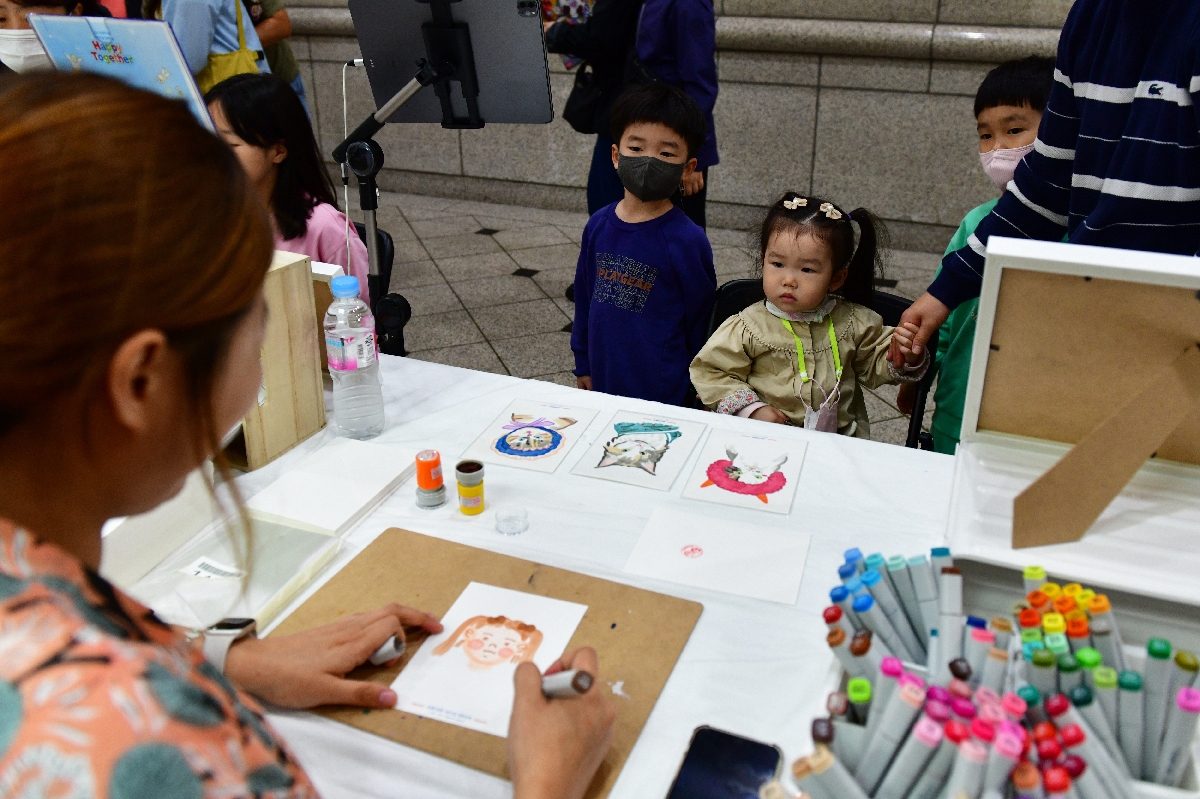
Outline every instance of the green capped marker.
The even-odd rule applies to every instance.
[[[1069,695],[1070,691],[1075,687],[1083,685],[1083,676],[1081,666],[1076,658],[1069,653],[1059,654],[1057,659],[1058,679],[1059,692]]]
[[[1168,706],[1168,693],[1173,668],[1171,643],[1163,638],[1151,638],[1147,643],[1147,657],[1144,668],[1144,720],[1143,759],[1145,771],[1144,777],[1153,778],[1159,760],[1161,739],[1165,728]]]
[[[1081,668],[1083,673],[1083,684],[1090,688],[1094,687],[1093,672],[1102,665],[1102,658],[1099,652],[1093,648],[1089,647],[1085,647],[1075,651],[1074,656]]]
[[[1131,775],[1138,780],[1143,770],[1144,734],[1144,708],[1142,676],[1135,671],[1125,670],[1120,673],[1118,680],[1118,713],[1119,717],[1118,736],[1121,748]]]
[[[1114,731],[1118,730],[1118,673],[1114,668],[1102,665],[1093,671],[1093,689],[1094,697],[1103,709],[1110,728]]]
[[[1037,689],[1042,696],[1050,696],[1058,693],[1057,659],[1054,653],[1047,649],[1041,649],[1033,652],[1031,672],[1029,676],[1031,685]]]

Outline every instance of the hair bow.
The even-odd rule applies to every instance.
[[[790,200],[784,200],[782,203],[783,207],[788,210],[796,210],[807,205],[808,200],[804,197],[798,196]]]
[[[829,202],[825,202],[820,206],[819,210],[825,214],[827,218],[834,220],[840,219],[843,215],[841,211],[840,211]]]

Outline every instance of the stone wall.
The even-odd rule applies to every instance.
[[[1029,54],[1052,55],[1071,0],[716,0],[720,93],[715,112],[721,163],[710,172],[709,219],[713,226],[751,228],[767,203],[788,189],[825,195],[846,208],[865,206],[887,220],[896,247],[941,252],[965,211],[995,195],[979,165],[971,100],[981,79],[996,62]],[[378,182],[384,190],[467,198],[566,210],[587,210],[584,191],[593,140],[557,119],[548,126],[490,126],[480,131],[446,131],[435,125],[389,125],[377,137],[388,159]],[[345,0],[294,0],[288,4],[296,32],[293,40],[325,153],[342,139],[342,73],[345,62],[359,54]],[[351,128],[373,110],[364,69],[349,69],[346,77]],[[557,56],[550,56],[556,113],[560,113],[572,82]]]

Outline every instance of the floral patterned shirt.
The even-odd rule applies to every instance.
[[[317,795],[308,778],[265,721],[260,707],[205,661],[197,649],[140,605],[63,551],[0,519],[0,796],[133,799],[167,796],[176,799],[307,798]]]

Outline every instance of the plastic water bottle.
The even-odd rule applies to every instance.
[[[374,317],[369,307],[359,296],[358,279],[352,276],[341,276],[333,279],[331,286],[334,299],[325,316],[324,327],[328,363],[334,386],[334,416],[341,434],[350,438],[365,439],[379,435],[383,430],[385,418],[379,370]]]

